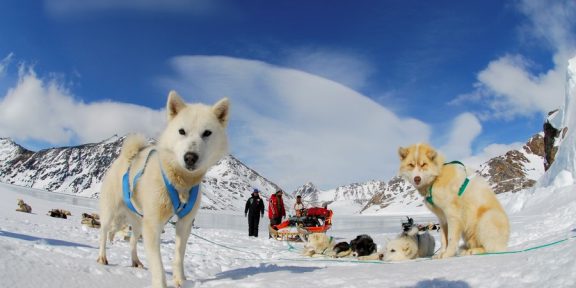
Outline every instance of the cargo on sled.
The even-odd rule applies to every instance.
[[[325,208],[317,207],[311,207],[313,208],[303,209],[302,216],[298,217],[294,216],[289,218],[278,225],[269,225],[269,233],[277,240],[282,240],[297,241],[306,239],[307,235],[311,233],[323,233],[330,229],[332,225],[332,221],[333,211]]]

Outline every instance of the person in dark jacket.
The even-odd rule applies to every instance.
[[[259,219],[263,217],[264,213],[264,207],[263,200],[260,198],[258,189],[254,189],[251,197],[247,200],[245,208],[245,216],[248,217],[249,235],[250,236],[258,237]]]

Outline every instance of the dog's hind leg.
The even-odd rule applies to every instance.
[[[507,216],[504,212],[493,209],[485,213],[478,222],[476,235],[479,246],[485,249],[485,252],[499,252],[506,251],[509,238],[509,224]]]
[[[100,229],[99,250],[99,256],[97,260],[97,262],[104,265],[108,265],[108,261],[106,255],[106,246],[107,238],[109,233],[110,221],[107,218],[109,217],[103,217],[103,220],[107,220],[109,221],[103,221],[102,220]]]
[[[191,212],[187,217],[179,220],[176,224],[175,255],[173,265],[173,278],[175,287],[183,287],[184,281],[186,280],[183,267],[183,263],[188,239],[191,233],[193,217]]]
[[[132,234],[130,240],[131,253],[132,263],[132,267],[140,268],[144,268],[144,266],[139,259],[138,255],[137,254],[137,244],[139,239],[142,234],[142,229],[141,225],[137,224],[136,225],[132,225]]]

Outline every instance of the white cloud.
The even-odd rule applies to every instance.
[[[478,113],[483,120],[492,118],[507,119],[537,115],[545,115],[548,111],[558,108],[562,103],[567,61],[576,50],[576,1],[552,1],[528,0],[518,2],[518,10],[527,17],[527,24],[522,31],[524,39],[534,39],[544,44],[554,52],[553,62],[554,66],[547,71],[540,73],[533,73],[534,68],[526,58],[521,55],[506,55],[490,62],[486,68],[478,73],[474,91],[458,97],[453,103],[459,104],[472,102],[481,104],[483,111]]]
[[[507,55],[488,64],[487,68],[479,73],[475,91],[469,94],[459,96],[453,103],[478,102],[485,105],[486,110],[479,113],[482,119],[496,118],[505,119],[512,119],[522,116],[530,116],[536,114],[544,114],[560,106],[563,98],[565,74],[565,67],[558,65],[545,73],[537,75],[531,75],[528,61],[520,56]]]
[[[216,7],[216,0],[119,0],[44,0],[46,9],[49,15],[59,17],[63,16],[72,17],[88,12],[109,11],[115,11],[119,10],[124,11],[159,12],[180,13],[203,13]]]
[[[286,189],[294,189],[310,180],[323,188],[333,188],[339,185],[374,179],[388,179],[396,173],[398,162],[396,150],[400,146],[429,140],[430,128],[416,119],[403,119],[366,97],[336,82],[297,70],[283,68],[256,61],[213,56],[187,56],[175,58],[170,62],[176,72],[174,76],[161,79],[166,88],[179,90],[184,97],[189,96],[188,101],[214,102],[222,96],[230,97],[232,105],[232,116],[230,129],[232,153]]]
[[[454,160],[461,159],[465,157],[469,157],[472,153],[471,147],[473,140],[482,132],[482,126],[479,120],[471,113],[463,113],[454,119],[451,129],[449,129],[449,138],[446,144],[440,149],[446,157],[446,160]]]
[[[287,52],[287,56],[283,64],[285,66],[308,72],[334,81],[350,87],[357,90],[363,88],[368,84],[369,77],[376,71],[372,64],[361,56],[348,53],[331,50],[316,48],[300,48],[298,49],[293,49]]]
[[[4,77],[6,74],[8,67],[11,62],[13,58],[14,53],[11,53],[1,60],[0,61],[0,78]]]
[[[137,132],[156,137],[164,125],[164,112],[151,109],[145,107],[108,101],[93,103],[85,103],[76,99],[67,89],[54,80],[40,79],[31,68],[21,67],[18,83],[13,88],[9,89],[4,97],[0,98],[0,136],[8,136],[20,141],[39,140],[56,145],[67,145],[74,143],[98,142],[115,135],[124,135],[131,132]]]

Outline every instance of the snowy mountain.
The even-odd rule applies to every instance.
[[[71,147],[54,148],[33,152],[26,149],[6,138],[0,139],[0,182],[64,193],[75,194],[88,197],[97,198],[104,173],[119,153],[124,138],[115,136],[102,142]],[[354,214],[375,214],[384,209],[390,213],[397,210],[415,209],[415,214],[423,207],[420,199],[411,185],[397,176],[387,182],[381,181],[371,181],[346,185],[321,192],[312,182],[307,183],[290,194],[285,194],[286,205],[290,208],[295,195],[302,195],[304,202],[309,206],[319,206],[327,202],[337,213]],[[212,210],[241,211],[253,188],[258,188],[264,200],[280,188],[229,154],[209,170],[204,180],[204,194],[202,208]],[[481,165],[479,173],[487,179],[497,193],[513,192],[532,187],[543,173],[543,138],[540,133],[531,138],[521,150],[512,150],[500,156],[493,158]]]
[[[13,142],[12,140],[4,138],[0,139],[0,182],[13,184],[56,192],[68,193],[91,197],[96,197],[101,184],[101,179],[109,166],[119,153],[123,138],[113,137],[100,143],[80,145],[81,146],[54,148],[46,149],[35,152],[30,151]]]
[[[5,138],[0,139],[0,182],[41,189],[56,192],[72,194],[94,198],[98,197],[102,179],[105,172],[119,153],[124,137],[113,137],[102,142],[71,147],[53,148],[32,152]],[[254,188],[258,188],[265,200],[273,193],[278,190],[277,186],[229,154],[209,170],[203,181],[204,195],[202,202],[202,209],[236,211],[243,211],[245,202]]]
[[[276,185],[245,165],[237,159],[229,155],[222,159],[213,167],[208,171],[203,181],[204,189],[202,208],[213,210],[244,211],[244,206],[247,200],[251,195],[254,188],[259,189],[261,197],[265,200],[268,200],[270,195],[281,189]],[[292,201],[288,195],[285,195],[285,201],[287,205]]]

